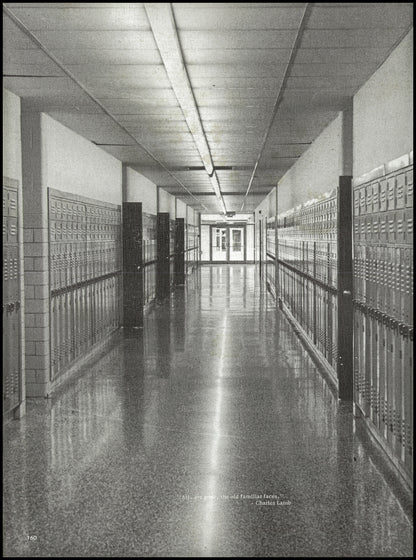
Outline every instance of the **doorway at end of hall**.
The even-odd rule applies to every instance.
[[[242,263],[246,262],[246,226],[244,225],[239,226],[233,225],[210,225],[210,262],[227,263],[237,262]]]

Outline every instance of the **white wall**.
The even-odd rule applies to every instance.
[[[353,169],[354,177],[358,177],[381,165],[399,157],[413,150],[413,89],[412,85],[413,77],[413,28],[381,66],[360,89],[354,97],[353,103],[354,115],[353,126],[354,148],[354,165]]]
[[[280,180],[278,184],[278,214],[287,210],[332,189],[338,185],[339,177],[343,172],[343,152],[342,148],[343,126],[343,116],[341,112],[337,117],[324,129],[307,150]]]
[[[14,179],[19,181],[20,185],[22,180],[22,164],[21,141],[21,120],[20,98],[7,90],[3,89],[3,176]]]
[[[121,162],[92,143],[43,113],[41,118],[42,134],[42,161],[44,186],[120,205],[122,201],[122,190],[121,186],[122,170]]]
[[[151,181],[136,171],[127,166],[125,174],[125,202],[141,202],[143,212],[155,215],[157,214],[157,186]]]
[[[188,207],[188,223],[194,225],[199,225],[199,214],[194,208],[190,207]]]
[[[247,246],[246,249],[247,261],[252,261],[255,259],[254,250],[254,234],[255,228],[254,224],[247,224],[246,227],[246,237],[247,235],[246,242]]]
[[[184,218],[186,222],[187,206],[184,202],[179,199],[177,199],[176,202],[176,217],[179,218]],[[189,208],[188,211],[190,210]]]
[[[268,212],[267,217],[274,217],[276,213],[276,187],[274,187],[267,196],[267,198]]]
[[[176,218],[175,211],[175,197],[163,189],[159,187],[159,207],[158,212],[169,212],[171,221]]]
[[[210,259],[210,225],[201,225],[201,261],[209,261]]]
[[[267,195],[263,200],[258,206],[255,211],[255,238],[254,242],[255,252],[255,259],[257,263],[260,259],[259,251],[260,247],[260,240],[259,236],[260,228],[260,223],[265,224],[268,216],[269,210],[269,201]],[[262,260],[265,260],[265,245],[264,241],[265,237],[265,226],[263,225],[261,229],[263,237],[263,251]]]

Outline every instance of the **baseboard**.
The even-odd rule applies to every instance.
[[[307,334],[288,308],[283,301],[279,297],[279,305],[285,315],[292,324],[296,333],[306,348],[319,369],[325,380],[336,398],[338,398],[338,391],[339,393],[338,382],[335,372],[324,356],[321,353],[315,346]]]
[[[356,432],[360,440],[371,448],[371,452],[375,461],[382,470],[384,475],[392,481],[400,484],[399,488],[395,487],[399,492],[401,502],[405,501],[406,507],[413,506],[413,481],[410,475],[406,472],[398,459],[393,453],[385,441],[380,435],[372,424],[371,419],[366,416],[364,412],[358,404],[354,401],[354,416]]]
[[[51,383],[49,391],[43,398],[49,398],[62,386],[72,379],[76,372],[82,368],[100,352],[101,352],[106,345],[111,341],[115,334],[119,332],[119,328],[116,328],[93,346],[89,350],[87,353],[79,357],[63,372],[54,380]],[[39,397],[30,397],[34,399]]]
[[[255,264],[255,260],[248,260],[244,261],[201,261],[201,263],[200,264],[205,266],[208,265],[228,265],[239,264],[237,265],[246,264]]]

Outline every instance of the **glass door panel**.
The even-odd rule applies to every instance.
[[[211,230],[212,259],[214,261],[227,261],[228,237],[227,232],[228,234],[227,228],[216,227],[212,227]]]
[[[230,227],[230,246],[229,261],[244,261],[244,228]]]

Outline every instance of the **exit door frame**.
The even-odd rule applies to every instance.
[[[237,224],[224,223],[219,224],[210,224],[209,243],[209,262],[216,264],[216,263],[221,264],[245,264],[247,261],[247,231],[246,224],[236,223]],[[231,228],[243,228],[244,257],[244,261],[230,261],[230,232]],[[222,261],[213,261],[212,254],[213,242],[212,244],[213,236],[213,228],[218,229],[226,229],[226,242],[227,246],[226,255],[226,260]]]

